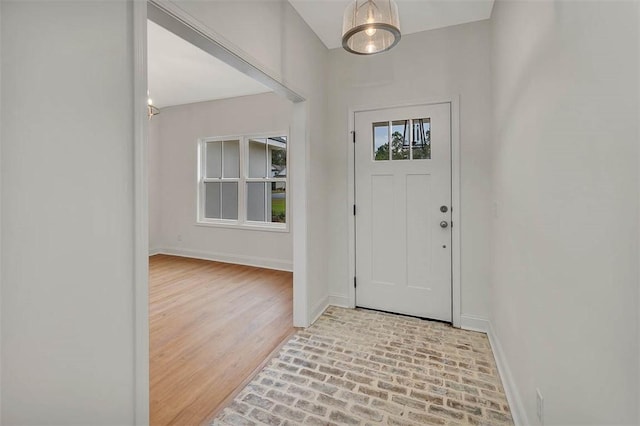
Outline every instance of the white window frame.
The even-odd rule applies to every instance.
[[[199,138],[197,142],[197,195],[196,208],[197,214],[196,225],[201,226],[219,227],[276,232],[289,232],[290,220],[290,199],[289,195],[290,189],[289,181],[290,173],[290,140],[288,131],[268,132],[246,135],[237,135],[217,137],[207,137]],[[254,221],[247,220],[247,184],[253,182],[284,182],[286,187],[285,196],[285,223],[278,223]],[[286,137],[287,141],[286,152],[286,160],[287,174],[285,178],[248,178],[249,152],[249,140],[270,138],[274,137]],[[205,218],[205,182],[238,182],[238,220]],[[212,142],[222,142],[239,140],[239,178],[225,178],[223,173],[221,178],[205,178],[206,164],[206,144]],[[221,150],[221,170],[224,171],[224,143]],[[267,156],[267,174],[271,173],[268,166],[270,162]]]

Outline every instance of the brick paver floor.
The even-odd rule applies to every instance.
[[[214,420],[213,425],[367,425],[371,424],[394,425],[513,425],[512,418],[486,334],[456,329],[442,323],[365,310],[329,307],[313,326],[294,335],[267,365]]]

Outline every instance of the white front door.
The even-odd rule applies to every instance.
[[[356,306],[452,322],[451,145],[450,103],[436,104],[360,112],[355,114],[356,276]]]

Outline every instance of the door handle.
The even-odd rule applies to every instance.
[[[448,222],[446,221],[441,221],[440,223],[440,227],[443,228],[447,228],[448,226]]]

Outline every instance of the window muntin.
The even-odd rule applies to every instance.
[[[228,138],[208,138],[200,141],[199,149],[200,167],[198,175],[198,223],[210,225],[253,227],[287,230],[288,206],[287,186],[288,186],[287,160],[288,154],[288,137],[283,133],[255,137],[247,136]]]

